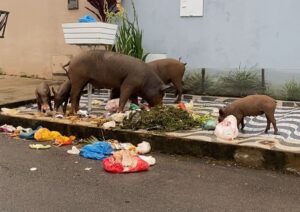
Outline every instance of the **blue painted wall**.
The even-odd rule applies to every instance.
[[[240,65],[249,67],[255,65],[260,68],[286,70],[292,73],[299,73],[300,67],[300,0],[204,0],[204,17],[180,17],[179,13],[180,9],[180,0],[134,0],[135,6],[138,14],[140,27],[144,32],[144,46],[146,51],[153,53],[167,53],[169,57],[177,58],[180,56],[187,62],[189,69],[203,67],[210,68],[235,68]],[[124,0],[123,4],[129,15],[132,14],[132,8],[129,0]]]

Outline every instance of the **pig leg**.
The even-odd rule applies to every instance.
[[[126,86],[126,87],[122,85],[121,88],[120,98],[118,111],[116,112],[123,112],[126,102],[127,102],[131,95],[133,90],[133,88],[127,85]],[[125,84],[127,84],[126,81]]]
[[[64,102],[63,108],[63,112],[65,115],[67,107],[68,99]]]
[[[112,90],[111,88],[111,92],[110,99],[112,99],[119,98],[120,96],[120,90],[119,89],[113,88]]]
[[[81,92],[81,91],[83,88],[85,84],[81,83],[79,83],[77,82],[76,84],[72,85],[70,96],[71,104],[71,111],[73,115],[75,115],[79,108],[79,103]]]
[[[279,135],[278,130],[276,123],[276,121],[274,115],[274,111],[273,113],[266,113],[267,121],[268,121],[266,130],[265,131],[267,134],[268,130],[269,128],[270,130],[270,121],[272,124],[274,129],[274,133],[275,135]]]
[[[244,116],[241,120],[241,130],[243,133],[245,125],[244,120]]]
[[[37,103],[38,107],[38,111],[42,112],[41,111],[41,105],[38,101]]]
[[[41,111],[41,104],[40,101],[41,103],[40,98],[38,95],[39,94],[36,94],[36,98],[38,109],[38,111]]]
[[[48,104],[51,111],[53,111],[52,105],[51,102],[51,97],[49,97]]]
[[[268,130],[270,130],[270,124],[271,122],[267,115],[266,114],[267,123],[266,130],[265,128],[265,133],[268,133]]]
[[[175,103],[177,103],[181,102],[182,92],[183,92],[182,89],[183,91],[181,81],[178,81],[172,82],[174,85],[176,89],[177,100],[176,98]]]
[[[235,116],[237,120],[237,128],[239,129],[240,124],[243,122],[243,116]],[[242,131],[243,131],[243,130],[242,129]]]

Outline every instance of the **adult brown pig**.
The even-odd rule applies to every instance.
[[[185,71],[185,67],[186,63],[182,63],[178,60],[172,59],[160,59],[147,63],[152,69],[160,78],[164,83],[164,84],[168,84],[171,83],[175,86],[177,99],[176,98],[175,103],[177,103],[181,101],[182,93],[183,90],[182,85],[182,79]],[[117,89],[113,89],[111,93],[111,99],[120,97],[120,93]],[[132,96],[131,97],[131,101],[136,104],[138,104],[138,100],[136,96],[134,95]]]
[[[265,114],[267,119],[267,126],[265,130],[266,134],[270,128],[270,124],[271,122],[274,128],[274,134],[278,134],[278,129],[276,125],[276,121],[274,115],[276,107],[276,101],[272,98],[268,96],[264,95],[249,95],[249,96],[233,101],[230,105],[226,107],[219,110],[219,122],[223,121],[224,118],[229,115],[234,115],[237,119],[237,127],[239,128],[240,122],[242,126],[241,130],[242,129],[243,130],[245,125],[244,122],[244,117],[247,116],[255,116]]]
[[[169,59],[161,59],[153,61],[148,63],[152,68],[155,73],[159,76],[162,81],[166,84],[172,83],[175,86],[177,99],[174,101],[177,103],[181,101],[182,91],[183,91],[182,84],[182,79],[185,71],[185,67],[186,63],[183,63],[178,60],[167,58]]]
[[[38,108],[39,111],[45,112],[50,109],[52,111],[51,99],[51,95],[49,85],[45,82],[43,82],[39,84],[36,89],[35,92]]]
[[[54,108],[57,112],[59,108],[63,103],[63,112],[66,113],[66,110],[69,98],[70,98],[71,84],[70,80],[66,80],[61,84],[57,90],[56,92],[52,86],[52,90],[54,97]]]
[[[79,107],[80,93],[83,88],[87,83],[91,83],[96,88],[120,89],[120,99],[118,111],[123,111],[125,105],[127,101],[132,94],[137,94],[146,100],[151,107],[160,104],[164,95],[164,91],[166,88],[163,83],[155,73],[151,71],[151,67],[142,61],[136,58],[118,53],[101,50],[91,50],[80,54],[73,58],[70,62],[68,74],[71,84],[71,102],[72,112],[76,113]]]

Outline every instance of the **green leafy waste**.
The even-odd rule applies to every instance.
[[[140,129],[153,130],[165,131],[188,130],[197,127],[201,127],[204,123],[202,122],[207,120],[207,114],[202,120],[201,118],[195,119],[186,111],[170,106],[157,106],[148,111],[142,111],[136,112],[131,114],[128,119],[124,120],[122,128],[128,129],[132,129],[136,130]]]

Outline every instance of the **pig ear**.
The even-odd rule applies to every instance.
[[[219,115],[222,115],[220,116],[224,115],[224,108],[220,108],[219,111]]]
[[[56,92],[53,86],[52,89],[53,95],[56,95]]]
[[[159,89],[163,92],[167,91],[165,90],[171,87],[171,85],[162,85],[161,89]]]

